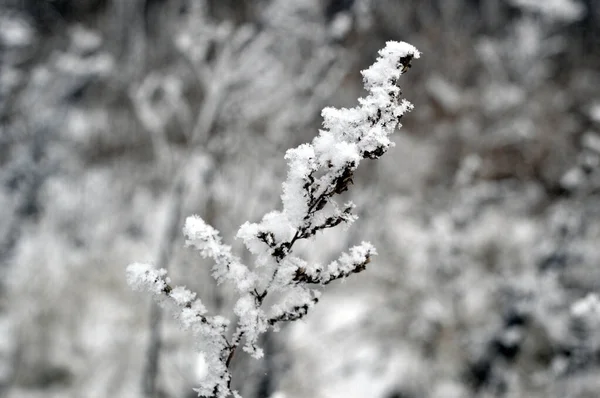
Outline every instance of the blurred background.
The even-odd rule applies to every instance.
[[[234,361],[234,385],[245,398],[600,397],[600,170],[600,0],[0,0],[0,397],[149,397],[191,397],[203,370],[190,337],[144,295],[131,292],[125,281],[125,267],[132,262],[150,262],[169,269],[173,281],[197,291],[211,311],[229,316],[234,298],[227,286],[215,287],[209,264],[185,246],[181,230],[186,215],[197,214],[216,227],[247,263],[253,260],[233,239],[239,225],[280,207],[280,184],[286,176],[285,151],[316,136],[323,106],[352,107],[363,94],[360,71],[372,63],[387,40],[406,40],[424,53],[400,82],[406,98],[416,105],[394,138],[397,146],[380,160],[362,163],[347,198],[355,201],[360,218],[349,230],[332,230],[298,249],[311,261],[326,262],[351,245],[369,239],[380,251],[367,271],[327,287],[319,305],[305,319],[264,337],[265,358],[257,361],[240,354]]]

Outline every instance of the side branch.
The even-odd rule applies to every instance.
[[[356,246],[351,249],[349,253],[345,253],[337,260],[325,267],[318,265],[311,268],[298,268],[293,279],[295,283],[303,283],[327,285],[335,280],[347,277],[352,274],[364,271],[370,262],[371,256],[376,255],[376,251],[374,247],[367,242],[363,242],[362,246]]]

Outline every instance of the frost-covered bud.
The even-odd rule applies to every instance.
[[[128,284],[136,291],[146,290],[156,295],[161,294],[171,289],[168,286],[169,281],[166,277],[166,269],[154,269],[150,264],[134,263],[127,267],[126,274]]]

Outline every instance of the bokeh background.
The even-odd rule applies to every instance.
[[[353,106],[363,93],[359,71],[370,65],[387,40],[406,40],[424,53],[400,82],[406,98],[416,105],[395,137],[396,147],[380,160],[362,163],[347,198],[355,201],[360,219],[348,230],[331,230],[299,249],[308,259],[324,263],[360,240],[370,240],[380,252],[367,271],[327,287],[320,303],[306,319],[264,336],[266,358],[258,361],[239,355],[234,362],[234,386],[247,398],[325,398],[600,397],[600,228],[600,0],[0,0],[0,397],[149,397],[191,397],[203,370],[190,337],[146,296],[131,292],[125,281],[125,268],[130,262],[147,261],[169,269],[172,279],[197,291],[211,310],[229,316],[234,298],[227,286],[216,287],[210,276],[210,264],[184,245],[181,229],[186,215],[197,214],[216,227],[244,260],[253,261],[233,239],[238,226],[280,206],[280,184],[286,176],[285,150],[311,139],[318,131],[323,106]]]

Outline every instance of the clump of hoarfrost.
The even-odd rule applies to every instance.
[[[584,298],[574,303],[571,308],[571,313],[573,316],[582,318],[585,317],[595,317],[600,323],[600,298],[595,294],[589,294]]]
[[[202,257],[214,260],[213,275],[217,283],[230,282],[240,296],[234,307],[234,313],[238,318],[232,337],[228,338],[229,321],[220,316],[209,316],[205,307],[196,294],[181,286],[173,287],[164,269],[157,270],[149,265],[136,263],[127,267],[127,281],[135,290],[147,290],[162,304],[172,305],[183,327],[196,335],[201,348],[204,367],[202,385],[196,390],[201,396],[224,397],[238,394],[230,389],[231,375],[229,371],[230,362],[244,340],[243,350],[259,359],[264,353],[258,345],[259,336],[270,328],[278,328],[281,322],[302,319],[318,301],[321,292],[316,288],[365,270],[376,250],[369,242],[362,242],[327,265],[309,264],[303,259],[292,255],[294,244],[299,240],[314,237],[318,232],[342,224],[350,225],[355,219],[353,202],[337,203],[336,196],[346,191],[353,182],[353,173],[363,159],[378,159],[393,145],[389,137],[395,131],[403,114],[412,109],[412,105],[402,98],[398,82],[400,75],[407,71],[413,58],[419,58],[420,54],[416,48],[404,42],[388,42],[375,63],[362,73],[368,96],[360,99],[357,107],[350,109],[324,108],[323,113],[323,128],[312,142],[287,151],[288,175],[282,186],[282,210],[269,212],[259,223],[246,222],[239,229],[237,237],[256,258],[253,270],[241,263],[241,259],[232,254],[231,247],[222,243],[219,232],[195,215],[187,219],[183,230],[187,245],[196,248]],[[267,310],[262,308],[265,296],[277,291],[282,299]]]

